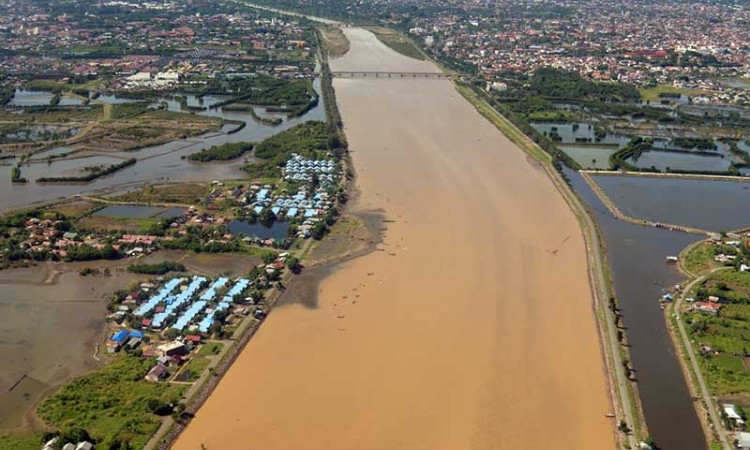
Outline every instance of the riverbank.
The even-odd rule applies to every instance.
[[[296,303],[277,308],[244,351],[178,441],[174,448],[235,447],[250,433],[255,444],[268,449],[325,446],[332,448],[487,448],[502,442],[514,447],[544,446],[551,432],[567,447],[600,449],[613,445],[614,424],[604,415],[610,411],[585,265],[585,247],[575,219],[542,168],[535,166],[464,101],[447,81],[334,79],[362,195],[353,210],[383,212],[389,221],[376,251],[346,263],[320,284],[318,307],[312,310]],[[366,31],[345,29],[352,46],[350,52],[331,63],[334,70],[437,70],[429,63],[415,62],[388,50]],[[522,187],[522,200],[507,190],[508,183]],[[421,176],[414,178],[412,167],[420,167]],[[467,230],[465,217],[472,217],[471,231]],[[502,211],[518,211],[512,220]],[[547,420],[551,406],[556,420]],[[508,402],[519,406],[510,412]]]
[[[642,440],[649,436],[645,421],[637,385],[628,375],[621,361],[630,362],[627,337],[618,326],[621,315],[615,295],[613,283],[605,255],[607,251],[601,236],[601,231],[590,210],[582,203],[565,178],[552,166],[552,157],[508,120],[483,100],[468,86],[462,83],[457,83],[456,88],[477,110],[499,130],[533,158],[541,163],[559,191],[563,195],[578,219],[586,243],[590,282],[594,301],[594,308],[601,338],[602,352],[606,367],[611,400],[619,422],[618,428],[622,433],[617,435],[619,445],[624,448],[633,448]]]

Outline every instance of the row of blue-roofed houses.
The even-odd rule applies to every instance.
[[[146,318],[151,317],[146,323],[151,329],[158,330],[169,328],[182,332],[185,330],[207,334],[214,323],[216,313],[230,308],[235,298],[242,295],[250,286],[250,280],[242,278],[233,281],[225,277],[218,278],[200,293],[209,281],[205,276],[194,276],[185,287],[186,278],[175,278],[170,280],[154,295],[136,309],[133,313],[136,318]],[[221,289],[226,289],[225,294],[219,298],[218,294]]]
[[[173,340],[162,341],[154,350],[152,345],[142,346],[142,350],[149,349],[148,355],[144,350],[143,356],[156,356],[156,363],[144,378],[154,382],[164,379],[169,373],[168,367],[182,364],[192,349],[199,344],[215,330],[214,325],[220,323],[217,319],[218,314],[231,308],[247,310],[235,304],[251,301],[253,297],[244,297],[253,284],[248,278],[239,278],[232,280],[226,277],[220,277],[212,281],[203,276],[196,275],[191,278],[173,278],[168,280],[151,296],[140,304],[131,314],[142,323],[142,330],[122,329],[115,331],[107,341],[107,350],[112,353],[123,349],[134,350],[142,343],[148,332],[157,336],[179,336]],[[263,313],[262,309],[256,309],[255,318],[262,318]]]

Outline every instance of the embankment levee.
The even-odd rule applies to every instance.
[[[174,448],[237,448],[245,442],[266,450],[293,448],[366,449],[393,448],[436,449],[475,448],[533,448],[549,445],[549,434],[555,435],[558,448],[612,448],[614,428],[599,345],[586,263],[586,248],[577,220],[541,165],[530,160],[474,110],[447,81],[334,79],[361,194],[356,210],[381,212],[389,219],[378,250],[344,264],[320,283],[320,302],[314,310],[294,304],[275,309],[178,440]],[[349,70],[368,70],[374,64],[381,70],[434,70],[433,66],[398,56],[361,29],[345,29],[353,45],[349,54],[331,63]]]
[[[632,171],[592,170],[588,169],[586,170],[581,170],[580,173],[595,175],[618,176],[640,177],[657,178],[695,179],[704,180],[727,181],[741,182],[750,183],[750,177],[726,175],[698,174],[678,173],[646,172]]]

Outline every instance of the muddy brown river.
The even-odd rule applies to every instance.
[[[382,212],[389,221],[379,250],[339,266],[320,283],[318,307],[313,310],[295,303],[276,308],[174,445],[174,449],[373,449],[521,449],[542,448],[599,450],[614,447],[614,423],[604,415],[611,411],[588,279],[584,243],[577,221],[548,176],[466,102],[447,79],[335,79],[335,87],[351,149],[361,195],[355,209]],[[363,29],[345,28],[352,50],[331,63],[333,71],[438,71],[434,65],[396,54]]]

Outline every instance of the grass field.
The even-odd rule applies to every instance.
[[[223,344],[219,342],[211,342],[205,344],[201,346],[197,353],[198,356],[212,356],[216,355],[220,352],[223,347]]]
[[[49,210],[57,212],[69,218],[75,218],[79,217],[83,215],[87,212],[95,208],[96,204],[90,202],[84,201],[76,201],[72,202],[68,202],[59,204],[54,206]]]
[[[375,34],[375,35],[381,42],[395,51],[411,58],[419,60],[426,60],[425,56],[422,52],[412,41],[396,31],[388,28],[371,26],[373,27],[364,27],[368,30]]]
[[[180,381],[191,382],[197,381],[203,373],[210,363],[209,359],[205,357],[196,355],[192,358],[182,370],[180,377]]]
[[[750,352],[750,274],[730,268],[710,273],[690,295],[702,300],[710,296],[718,296],[722,307],[716,316],[697,312],[686,312],[685,322],[692,341],[696,347],[702,371],[713,394],[718,395],[750,394],[750,378],[743,360]],[[693,263],[695,267],[705,268],[706,255],[711,254],[711,248],[699,245],[690,250],[695,256]]]
[[[706,93],[708,92],[698,89],[682,88],[666,85],[660,85],[650,88],[640,88],[639,91],[644,101],[659,102],[661,99],[659,94],[665,93],[680,94],[695,97]]]
[[[148,186],[140,190],[124,194],[113,198],[113,200],[128,202],[137,202],[145,204],[157,203],[193,204],[197,199],[206,196],[210,190],[206,185],[198,183],[182,183],[156,186]]]
[[[713,244],[706,242],[702,242],[695,245],[686,252],[682,257],[682,264],[684,269],[690,273],[697,276],[706,273],[715,268],[720,266],[720,264],[714,261],[717,247]]]
[[[572,111],[564,110],[548,110],[546,111],[539,111],[530,113],[527,120],[534,121],[565,121],[577,119],[580,117],[576,112]]]
[[[76,379],[42,402],[37,411],[40,417],[53,427],[63,430],[71,428],[83,428],[101,444],[96,448],[108,448],[106,444],[117,440],[130,442],[132,448],[141,448],[158,427],[161,422],[160,417],[150,412],[147,406],[151,401],[161,404],[178,402],[186,386],[147,382],[142,378],[154,364],[153,360],[123,355],[117,358],[110,364],[90,374]]]
[[[39,450],[43,444],[41,441],[42,437],[38,434],[33,432],[25,432],[23,433],[12,433],[0,435],[0,448],[4,450]]]
[[[40,90],[58,92],[80,90],[90,90],[105,82],[106,80],[102,78],[102,79],[93,80],[86,83],[80,84],[67,83],[55,80],[41,79],[30,80],[24,87],[31,90]]]

